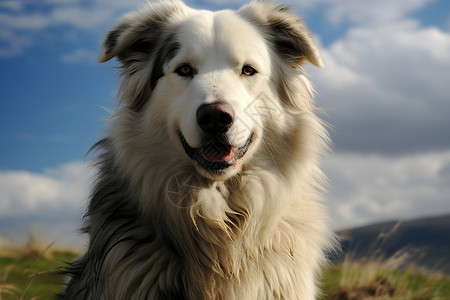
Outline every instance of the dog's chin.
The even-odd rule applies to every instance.
[[[199,173],[204,176],[214,180],[224,180],[238,173],[241,167],[243,159],[252,144],[254,137],[254,133],[251,134],[242,147],[234,147],[223,139],[219,137],[212,138],[208,140],[199,148],[192,148],[189,144],[180,130],[178,130],[178,136],[185,152],[189,158],[195,162],[195,165]]]

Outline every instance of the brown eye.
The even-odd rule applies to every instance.
[[[195,75],[195,71],[193,67],[188,64],[184,63],[184,64],[179,65],[175,71],[175,73],[182,77],[192,77]]]
[[[245,76],[252,76],[258,72],[251,66],[249,65],[244,65],[244,67],[242,69],[241,74]]]

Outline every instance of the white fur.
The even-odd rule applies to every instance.
[[[123,30],[117,32],[116,43],[105,44],[99,61],[105,61],[117,55],[123,67],[118,109],[111,120],[107,132],[108,145],[105,150],[108,163],[117,167],[111,177],[123,178],[127,203],[120,197],[105,196],[89,214],[91,249],[103,246],[112,249],[96,262],[101,265],[98,269],[87,266],[93,258],[87,254],[79,280],[72,280],[66,293],[67,297],[84,288],[89,291],[84,297],[94,299],[170,299],[170,290],[187,299],[315,299],[318,293],[317,277],[326,261],[325,252],[332,248],[334,239],[326,224],[327,218],[320,199],[320,191],[325,183],[317,162],[329,139],[322,122],[314,113],[313,91],[300,66],[305,59],[321,67],[321,61],[316,48],[304,25],[290,12],[267,2],[253,2],[237,12],[229,11],[210,12],[190,9],[179,1],[153,3],[124,17],[121,22]],[[219,174],[205,170],[185,154],[177,132],[181,131],[191,148],[201,147],[203,134],[196,121],[196,111],[201,104],[214,102],[218,100],[229,102],[237,118],[225,136],[234,148],[242,147],[253,132],[254,138],[247,153],[232,166]],[[175,37],[181,47],[163,66],[163,74],[141,108],[133,110],[133,104],[149,83],[157,54],[147,55],[124,52],[129,44],[142,37],[135,33],[150,16],[164,19],[156,42],[161,49],[167,36]],[[305,45],[301,45],[305,52],[297,59],[279,53],[270,31],[279,17],[295,29]],[[125,219],[105,223],[100,221],[119,198],[123,206],[136,207],[135,227],[128,229]],[[178,65],[187,62],[199,72],[191,79],[182,78],[174,72]],[[258,72],[253,76],[241,76],[241,67],[250,63]],[[108,224],[102,229],[114,238],[110,240],[95,234],[103,224]],[[95,287],[88,280],[93,272],[100,279]],[[100,171],[98,189],[106,175]],[[131,238],[115,246],[114,242],[126,237]],[[139,62],[130,61],[130,55],[138,58]]]

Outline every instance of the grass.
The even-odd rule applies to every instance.
[[[398,251],[389,257],[384,257],[382,249],[386,242],[401,226],[401,222],[397,222],[388,232],[380,232],[378,236],[370,246],[368,253],[364,258],[352,259],[354,253],[347,254],[342,264],[333,266],[324,272],[322,280],[323,295],[319,300],[416,300],[450,300],[450,277],[437,273],[421,271],[412,264],[416,256],[414,254],[415,250],[406,248]]]
[[[65,279],[63,275],[59,274],[59,270],[66,265],[66,263],[74,260],[79,256],[79,252],[71,250],[58,250],[52,249],[51,245],[44,248],[40,247],[35,244],[30,243],[26,246],[6,249],[0,248],[0,300],[15,300],[20,299],[27,300],[54,299],[56,294],[62,291],[63,284]]]
[[[402,250],[387,258],[377,255],[378,251],[375,246],[372,250],[373,254],[358,260],[352,260],[350,255],[347,256],[342,264],[333,266],[324,272],[322,280],[324,293],[320,300],[370,300],[375,299],[384,300],[446,300],[450,299],[450,278],[438,273],[426,272],[421,271],[409,263],[412,261],[410,254],[407,250]]]
[[[450,299],[450,278],[444,276],[439,274],[422,274],[414,269],[400,270],[390,268],[383,264],[375,263],[363,264],[356,262],[350,262],[348,261],[338,266],[333,266],[324,272],[323,277],[323,296],[319,299],[324,300],[373,300],[377,299],[396,300],[446,300]]]
[[[325,271],[322,278],[322,284],[323,294],[320,300],[432,300],[443,300],[450,299],[450,278],[437,274],[424,274],[411,267],[410,269],[399,269],[398,265],[402,258],[398,256],[394,256],[386,260],[368,258],[364,261],[355,262],[348,259],[341,264],[332,266]],[[62,290],[64,277],[58,273],[61,267],[80,256],[78,251],[53,249],[51,245],[43,248],[31,243],[20,248],[0,249],[0,300],[18,299],[31,300],[54,299],[54,295]]]

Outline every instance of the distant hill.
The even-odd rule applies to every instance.
[[[450,215],[403,221],[393,221],[375,224],[342,231],[338,233],[342,240],[343,253],[335,258],[336,262],[342,262],[344,258],[355,260],[374,260],[378,259],[389,258],[400,253],[408,253],[408,258],[404,261],[403,266],[407,266],[413,264],[417,267],[428,271],[441,272],[450,276]]]

